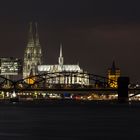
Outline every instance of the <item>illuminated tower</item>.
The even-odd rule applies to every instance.
[[[31,75],[36,75],[37,73],[37,65],[40,65],[41,64],[42,56],[41,47],[40,43],[39,38],[37,27],[37,23],[35,23],[36,30],[35,31],[35,39],[33,36],[32,23],[30,23],[29,30],[29,34],[27,46],[25,50],[24,57],[23,72],[23,78],[25,78],[29,76],[30,76],[31,72],[33,74]]]
[[[60,53],[58,61],[60,66],[62,66],[64,62],[64,60],[62,54],[62,44],[60,44]]]
[[[114,62],[113,60],[112,67],[108,69],[108,80],[109,78],[108,83],[111,88],[117,88],[117,80],[119,76],[120,78],[120,69],[118,68],[116,68],[115,64],[115,60]]]

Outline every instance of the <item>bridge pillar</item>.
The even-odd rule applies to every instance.
[[[128,102],[128,98],[129,100],[128,95],[128,89],[129,81],[129,77],[119,77],[117,82],[118,84],[118,100],[121,104],[122,103]]]

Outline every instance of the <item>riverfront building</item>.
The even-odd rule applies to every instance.
[[[10,76],[14,76],[18,75],[22,73],[22,60],[20,58],[8,57],[1,57],[0,60],[0,75],[7,76],[5,77]]]
[[[50,76],[48,77],[54,77],[52,78],[47,79],[47,83],[52,84],[62,84],[69,85],[73,84],[77,85],[75,84],[82,85],[89,85],[89,75],[81,69],[79,65],[65,65],[64,63],[64,59],[62,53],[62,43],[60,46],[60,54],[58,60],[58,64],[50,65],[38,65],[38,72],[41,73],[46,73]]]
[[[117,88],[118,85],[117,84],[118,77],[120,77],[120,69],[116,67],[115,62],[116,61],[114,61],[113,60],[112,67],[108,69],[108,83],[111,88]]]
[[[45,73],[50,77],[54,77],[52,78],[46,79],[46,83],[53,84],[64,84],[68,85],[75,84],[85,85],[89,85],[89,78],[88,74],[81,69],[79,65],[64,65],[64,59],[62,53],[62,45],[60,45],[60,54],[58,60],[58,64],[48,65],[42,65],[42,54],[41,47],[39,39],[39,37],[37,29],[37,22],[35,25],[35,37],[34,39],[32,27],[32,23],[30,23],[29,34],[29,36],[27,46],[25,50],[24,56],[23,69],[23,77],[24,79],[27,78],[25,81],[32,84],[35,79],[33,80],[27,77],[34,76],[40,74]],[[67,76],[66,74],[67,72]]]

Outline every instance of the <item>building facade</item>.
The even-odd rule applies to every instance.
[[[50,65],[38,65],[38,71],[40,74],[45,73],[47,73],[48,77],[47,75],[48,78],[46,79],[46,83],[52,84],[56,84],[73,85],[75,84],[80,85],[89,85],[89,76],[86,72],[84,73],[82,69],[81,69],[79,65],[64,65],[64,59],[62,53],[62,45],[60,45],[60,54],[58,60],[58,64]]]
[[[30,23],[29,30],[29,36],[27,46],[24,53],[23,70],[23,79],[27,79],[25,81],[30,84],[33,84],[34,80],[33,77],[29,78],[28,77],[37,75],[38,74],[47,73],[46,83],[53,84],[60,84],[69,85],[74,84],[85,85],[89,85],[89,78],[88,74],[83,72],[79,65],[64,65],[64,59],[62,53],[62,43],[60,46],[60,54],[58,60],[58,64],[50,65],[42,65],[42,54],[41,47],[39,39],[39,37],[37,29],[37,23],[35,23],[35,35],[33,35],[33,28],[32,23]],[[52,78],[47,78],[49,77],[54,77]]]
[[[37,23],[35,23],[35,37],[33,36],[32,23],[30,23],[29,32],[29,34],[27,46],[24,53],[23,69],[23,78],[26,78],[30,76],[30,75],[34,75],[38,74],[37,67],[37,66],[42,64],[42,54],[41,47],[40,43],[39,38],[37,27]]]
[[[109,87],[113,88],[117,88],[118,87],[117,82],[119,76],[120,78],[120,69],[116,67],[115,62],[116,61],[113,61],[112,66],[112,67],[108,69],[108,83]]]
[[[21,74],[22,72],[22,60],[20,58],[8,57],[4,57],[0,58],[0,75],[3,75],[7,77],[8,76],[13,76],[16,75],[14,76]]]

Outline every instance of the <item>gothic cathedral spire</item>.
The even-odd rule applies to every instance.
[[[36,21],[35,26],[35,30],[36,28],[35,33],[35,43],[36,47],[40,47],[40,44],[38,32],[38,25]]]
[[[35,37],[34,39],[32,27],[32,23],[30,23],[29,28],[29,36],[26,49],[25,50],[24,57],[23,72],[23,78],[26,78],[30,76],[31,71],[32,71],[32,75],[34,75],[38,74],[37,71],[38,73],[37,69],[37,66],[41,64],[42,55],[41,46],[39,41],[39,37],[37,29],[37,23],[35,24],[36,28],[36,32]]]
[[[61,65],[62,66],[64,62],[63,56],[62,53],[62,44],[60,44],[60,50],[59,61],[58,59],[59,65]]]
[[[39,38],[38,29],[38,25],[36,21],[35,23],[35,44],[36,50],[38,54],[38,57],[39,55],[40,59],[38,59],[37,65],[41,65],[42,63],[42,52]]]
[[[33,37],[32,24],[32,22],[30,22],[29,25],[29,31],[28,42],[27,47],[32,47],[36,44],[33,43],[35,43]]]

